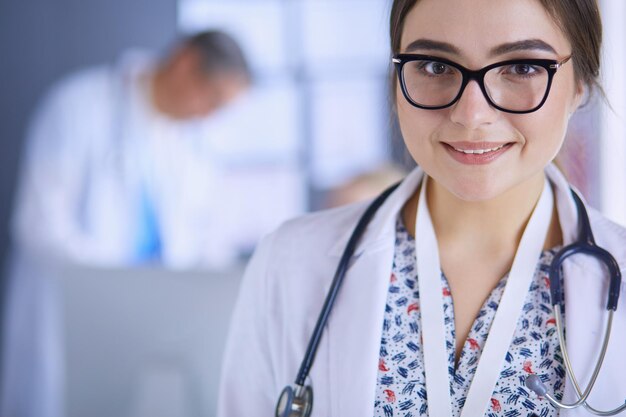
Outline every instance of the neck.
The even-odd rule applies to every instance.
[[[491,251],[501,248],[516,248],[520,240],[526,225],[538,200],[544,185],[544,177],[543,173],[492,199],[478,202],[461,200],[435,181],[430,179],[427,195],[427,200],[434,228],[439,239],[442,243],[459,241],[461,237],[471,237],[474,247]]]
[[[465,201],[452,194],[444,187],[429,177],[427,196],[427,203],[440,249],[464,252],[470,251],[478,256],[500,256],[512,259],[516,251],[527,223],[542,192],[545,178],[543,172],[497,197],[486,201]],[[414,232],[418,195],[417,191],[403,209],[403,219],[409,231]],[[558,220],[555,210],[544,247],[549,248],[560,244],[561,236]]]

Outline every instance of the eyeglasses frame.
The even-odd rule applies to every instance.
[[[443,58],[429,55],[415,54],[397,54],[392,57],[392,62],[395,67],[397,75],[403,95],[408,102],[417,108],[429,110],[437,110],[446,108],[455,104],[461,97],[466,87],[471,80],[475,80],[478,84],[484,96],[489,104],[493,107],[504,112],[516,114],[525,114],[534,112],[541,108],[547,100],[551,87],[554,76],[558,69],[571,59],[572,55],[567,56],[561,60],[549,59],[516,59],[497,62],[489,65],[477,70],[471,70],[453,61]],[[530,110],[509,110],[498,105],[489,97],[484,84],[484,78],[486,73],[496,67],[516,64],[526,64],[539,66],[547,70],[548,76],[548,81],[545,93],[539,104]],[[451,66],[459,70],[462,76],[462,82],[457,96],[448,104],[439,106],[425,106],[417,103],[409,95],[403,75],[404,64],[418,60],[426,60],[440,63]]]

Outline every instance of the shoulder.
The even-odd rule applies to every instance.
[[[598,244],[606,249],[616,258],[621,270],[626,270],[626,227],[625,227],[610,220],[596,209],[588,209],[591,224],[595,238]]]
[[[46,100],[64,101],[69,100],[81,101],[84,107],[86,96],[94,94],[102,93],[109,90],[114,76],[114,70],[109,66],[98,66],[80,70],[72,73],[64,77],[58,81],[51,87],[46,96]]]
[[[56,82],[44,95],[32,116],[28,132],[31,141],[41,141],[48,145],[53,137],[53,143],[66,143],[85,142],[87,138],[103,134],[106,130],[113,106],[113,84],[115,77],[115,72],[112,67],[103,66],[85,69],[71,74]]]
[[[50,129],[50,126],[55,125],[61,130],[63,126],[74,127],[86,124],[77,123],[77,114],[81,115],[81,121],[86,114],[92,116],[99,114],[104,118],[104,109],[109,107],[107,103],[111,102],[114,72],[110,67],[102,66],[82,70],[68,75],[56,82],[47,90],[38,104],[31,121],[35,127],[39,125],[44,129]],[[45,137],[51,134],[44,131]]]
[[[260,242],[247,269],[251,274],[264,276],[271,281],[282,281],[280,277],[289,278],[288,282],[298,285],[307,280],[312,283],[319,280],[313,280],[305,278],[313,276],[320,278],[324,281],[327,277],[331,278],[344,246],[347,241],[359,218],[366,208],[368,203],[364,202],[316,212],[295,218],[284,223]]]
[[[278,241],[283,242],[288,242],[294,239],[301,240],[304,238],[309,241],[313,241],[316,245],[332,245],[342,238],[353,229],[359,218],[365,211],[370,201],[365,201],[335,208],[319,211],[295,218],[284,223],[277,229],[276,234]]]
[[[359,218],[367,208],[369,201],[365,201],[336,208],[319,211],[295,218],[284,223],[274,232],[274,238],[275,246],[280,247],[287,247],[297,243],[304,245],[308,247],[315,246],[318,252],[326,254],[339,242],[346,239],[355,226]]]

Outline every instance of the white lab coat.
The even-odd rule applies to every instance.
[[[235,310],[225,355],[218,412],[218,417],[271,416],[282,388],[293,383],[340,257],[356,223],[367,205],[359,204],[311,215],[289,222],[263,241],[248,267]],[[314,391],[313,417],[361,417],[373,414],[383,316],[394,250],[395,220],[401,208],[416,188],[423,172],[417,168],[387,200],[373,219],[359,245],[323,335],[309,381]],[[565,263],[566,327],[569,352],[579,381],[585,385],[594,366],[604,329],[607,280],[594,262],[579,257]],[[613,408],[623,403],[626,396],[626,361],[623,356],[626,343],[626,293],[622,283],[620,304],[614,320],[612,337],[603,368],[590,399],[592,405],[599,409]],[[555,188],[557,208],[566,245],[577,238],[577,214],[566,181],[554,166],[549,166],[546,171]],[[597,243],[611,252],[618,262],[622,271],[626,268],[626,230],[588,209]],[[561,416],[588,416],[583,407],[573,411],[562,411]],[[572,382],[566,381],[565,401],[573,401]]]
[[[170,267],[219,267],[234,261],[240,249],[230,236],[234,231],[224,229],[220,214],[227,210],[220,195],[216,173],[216,158],[212,152],[211,119],[196,119],[188,121],[175,121],[156,112],[150,104],[148,82],[154,67],[147,57],[135,53],[125,55],[117,65],[86,70],[72,76],[53,88],[37,111],[27,138],[27,145],[13,222],[13,235],[18,247],[41,250],[81,263],[125,266],[136,262],[141,208],[139,197],[143,191],[148,193],[156,212],[162,245],[161,263]]]

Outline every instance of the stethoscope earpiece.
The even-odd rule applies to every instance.
[[[313,394],[312,389],[309,385],[303,386],[296,385],[294,390],[293,386],[288,386],[283,389],[276,407],[275,417],[309,417],[311,414],[313,402]]]

